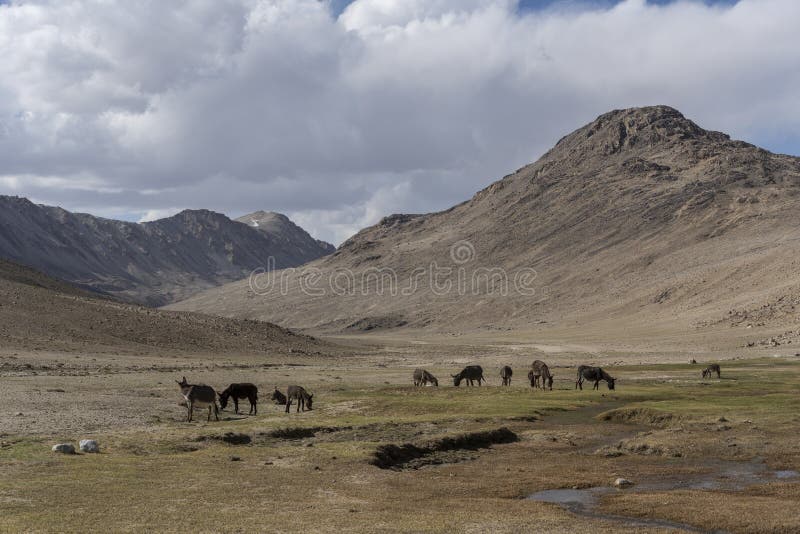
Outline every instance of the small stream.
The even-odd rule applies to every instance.
[[[679,490],[716,490],[739,491],[751,485],[767,483],[772,481],[800,479],[800,473],[792,470],[769,471],[761,458],[748,462],[715,461],[704,465],[712,470],[707,473],[691,474],[661,478],[657,480],[639,482],[634,486],[624,489],[619,489],[612,487],[593,487],[581,489],[555,489],[540,491],[527,497],[536,501],[557,504],[575,514],[590,518],[617,521],[627,526],[638,527],[662,527],[687,532],[709,532],[703,529],[687,524],[660,519],[638,518],[601,513],[596,510],[602,497],[623,492],[653,492]],[[726,531],[715,530],[710,532],[721,533]]]

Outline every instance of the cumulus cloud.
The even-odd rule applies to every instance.
[[[796,45],[800,6],[795,0],[746,0],[718,5],[685,0],[655,6],[642,0],[553,3],[541,10],[522,10],[514,0],[355,0],[342,11],[340,2],[309,0],[199,0],[126,2],[41,0],[0,6],[0,192],[106,215],[145,221],[181,206],[213,209],[235,216],[262,208],[286,213],[317,236],[339,243],[363,226],[393,212],[422,212],[449,207],[497,178],[535,159],[561,136],[609,109],[661,103],[675,106],[702,125],[780,151],[800,153],[800,110],[795,89],[800,82],[800,49]]]

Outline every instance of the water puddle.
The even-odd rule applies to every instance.
[[[619,490],[609,487],[595,487],[583,489],[561,489],[540,491],[528,497],[533,500],[560,505],[565,509],[577,515],[594,519],[608,520],[624,524],[629,527],[655,527],[666,528],[686,532],[706,532],[706,531],[688,524],[659,519],[638,518],[602,513],[594,510],[600,498],[604,495],[623,490]],[[713,531],[721,534],[725,531]]]
[[[650,519],[604,514],[595,510],[603,496],[624,492],[651,492],[681,490],[716,490],[739,491],[749,486],[779,480],[784,481],[800,478],[800,473],[793,470],[769,471],[761,458],[748,462],[726,462],[720,461],[707,464],[711,472],[667,477],[652,481],[643,481],[632,487],[624,489],[618,489],[611,487],[593,487],[581,489],[553,489],[538,492],[529,496],[531,500],[559,505],[570,512],[586,517],[616,521],[628,526],[645,527],[659,527],[688,532],[709,532],[692,525],[658,519]],[[725,531],[716,530],[711,532],[720,533]]]

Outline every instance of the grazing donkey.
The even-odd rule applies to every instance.
[[[270,400],[274,401],[278,405],[286,405],[287,401],[287,398],[281,391],[280,392],[276,386]]]
[[[188,413],[186,421],[191,422],[193,418],[193,410],[195,406],[202,408],[208,406],[208,421],[210,421],[212,409],[213,409],[216,420],[219,421],[216,399],[217,396],[215,391],[212,387],[205,385],[193,385],[189,384],[184,376],[182,381],[176,381],[181,389],[181,393],[185,399]]]
[[[550,373],[549,368],[542,360],[535,360],[532,365],[532,368],[528,375],[529,380],[531,383],[531,387],[544,389],[548,388],[552,391],[553,380],[554,376]],[[539,381],[540,377],[542,382],[540,387]]]
[[[510,386],[511,382],[511,378],[513,374],[512,368],[506,365],[501,368],[500,374],[502,381],[502,386]]]
[[[239,399],[248,399],[250,404],[250,414],[257,415],[258,388],[253,383],[235,383],[230,385],[225,390],[219,393],[220,403],[220,409],[224,410],[228,403],[230,397],[233,401],[236,415],[238,415],[239,411],[238,403]]]
[[[414,370],[413,376],[414,386],[424,386],[428,384],[438,387],[438,379],[426,370],[419,368]]]
[[[718,379],[721,378],[721,367],[717,364],[711,364],[706,367],[702,372],[702,378],[711,378],[712,374],[716,372]]]
[[[599,382],[604,379],[607,383],[609,390],[615,390],[615,379],[599,367],[593,367],[582,365],[578,368],[576,384],[576,389],[580,388],[582,391],[582,384],[584,380],[590,381],[594,382],[593,390],[599,389]]]
[[[287,388],[286,414],[290,412],[290,407],[293,399],[297,399],[297,412],[305,411],[305,409],[312,410],[313,394],[308,394],[302,386],[292,385]]]
[[[483,375],[483,370],[481,366],[477,365],[471,365],[466,367],[456,375],[452,375],[454,386],[459,387],[462,380],[466,380],[468,386],[473,386],[476,379],[478,382],[478,386],[480,386],[482,381],[486,381]]]

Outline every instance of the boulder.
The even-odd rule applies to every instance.
[[[75,454],[75,448],[72,444],[66,443],[61,444],[57,444],[52,447],[52,452],[57,452],[65,454]]]
[[[627,479],[623,478],[617,478],[614,483],[614,486],[619,488],[623,488],[633,486],[634,484],[633,482]]]
[[[100,453],[100,448],[98,443],[96,440],[84,439],[79,442],[79,447],[81,452],[88,453]]]

